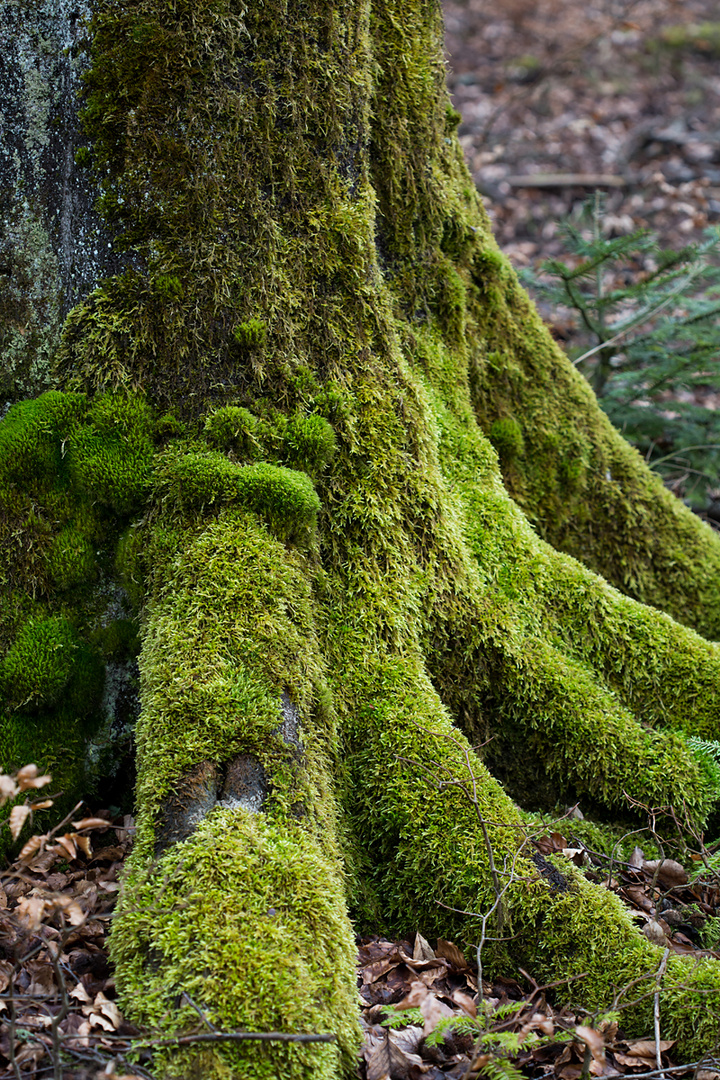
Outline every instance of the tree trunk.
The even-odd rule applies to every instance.
[[[588,1010],[605,1009],[631,980],[655,977],[662,953],[642,936],[616,898],[563,863],[560,878],[533,856],[524,808],[577,800],[601,816],[629,814],[628,802],[674,808],[688,826],[701,827],[718,795],[716,774],[682,736],[716,736],[720,652],[708,640],[720,626],[720,540],[667,492],[604,418],[590,389],[556,346],[493,241],[485,213],[465,167],[444,82],[439,8],[433,0],[314,0],[243,5],[237,0],[107,0],[96,8],[83,109],[104,219],[125,266],[74,306],[65,323],[56,367],[61,390],[15,407],[1,427],[0,458],[6,538],[22,532],[33,544],[7,548],[3,632],[4,754],[9,764],[28,735],[57,722],[98,727],[98,697],[71,708],[63,694],[78,683],[78,665],[132,653],[125,605],[135,605],[142,631],[136,842],[112,938],[119,993],[129,1018],[172,1033],[198,1021],[185,992],[220,1029],[334,1032],[337,1044],[256,1044],[169,1051],[156,1067],[167,1077],[336,1077],[352,1071],[357,1042],[352,925],[445,936],[475,949],[481,913],[495,907],[506,943],[485,946],[486,966],[522,965],[549,983],[583,973],[565,992]],[[712,1047],[717,1029],[706,991],[720,989],[718,964],[671,958],[662,989],[663,1034],[690,1056]],[[638,994],[622,1025],[637,1035],[651,1030],[652,996]],[[110,584],[122,598],[107,615]]]

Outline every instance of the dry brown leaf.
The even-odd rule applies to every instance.
[[[78,903],[70,897],[65,895],[53,897],[52,902],[54,909],[62,911],[66,916],[70,925],[77,927],[81,925],[85,922],[86,917],[85,913]]]
[[[54,804],[54,799],[45,799],[40,801],[34,802],[31,805],[31,810],[36,811],[52,807]]]
[[[391,1042],[400,1050],[402,1051],[411,1062],[418,1065],[422,1065],[422,1059],[418,1055],[420,1043],[423,1037],[423,1028],[413,1025],[407,1028],[398,1030],[389,1030],[388,1034]]]
[[[418,979],[411,984],[410,989],[403,999],[398,1002],[395,1007],[398,1009],[417,1008],[423,1003],[430,992],[425,984]]]
[[[19,788],[12,777],[0,771],[0,806],[19,793]]]
[[[645,1039],[630,1040],[626,1044],[628,1048],[627,1052],[630,1056],[641,1057],[650,1057],[654,1062],[656,1054],[656,1045],[655,1040]],[[665,1052],[675,1045],[676,1040],[660,1040],[659,1047],[661,1052]]]
[[[435,953],[425,938],[418,932],[416,932],[413,950],[413,955],[412,959],[416,961],[435,960]]]
[[[52,965],[44,961],[34,959],[24,963],[23,968],[30,977],[31,981],[25,992],[32,996],[49,996],[55,991],[54,975]]]
[[[66,834],[56,839],[55,843],[51,849],[62,855],[66,855],[72,862],[77,856],[77,849],[71,834]]]
[[[94,1002],[95,1009],[108,1019],[116,1030],[123,1021],[122,1015],[116,1004],[108,999],[101,991],[96,996]]]
[[[110,822],[103,818],[95,817],[88,817],[71,823],[76,830],[95,829],[106,829],[110,826]]]
[[[639,869],[642,867],[644,860],[644,852],[639,846],[635,846],[629,860],[629,866],[635,869]]]
[[[603,1036],[593,1028],[585,1025],[581,1025],[575,1027],[575,1035],[583,1044],[589,1048],[593,1059],[601,1064],[604,1064],[605,1058],[605,1046]]]
[[[427,1037],[437,1026],[441,1019],[455,1015],[452,1009],[441,1001],[434,993],[429,992],[419,1007],[425,1021],[424,1030],[424,1035]]]
[[[39,836],[35,835],[28,840],[21,850],[18,858],[21,861],[29,861],[44,845],[48,838],[47,835]]]
[[[391,1040],[389,1033],[385,1031],[382,1038],[372,1052],[367,1061],[367,1080],[401,1080],[407,1080],[412,1069],[423,1063],[417,1055],[406,1053]]]
[[[653,919],[649,919],[642,929],[642,932],[648,940],[657,945],[665,947],[668,943],[667,937],[659,923]]]
[[[76,834],[72,834],[74,842],[87,858],[92,857],[92,848],[89,836],[80,835],[75,833]]]
[[[388,972],[399,966],[399,959],[387,958],[372,963],[365,966],[362,970],[362,976],[364,985],[369,985],[375,982]]]
[[[687,873],[682,865],[676,861],[671,859],[666,859],[662,860],[657,860],[643,861],[642,868],[645,874],[652,878],[659,867],[658,879],[665,887],[672,888],[687,884],[689,879]]]
[[[473,997],[459,989],[454,991],[451,996],[454,1003],[458,1005],[469,1015],[474,1018],[477,1016],[477,1006]]]
[[[80,981],[69,994],[69,997],[73,998],[85,1004],[89,1004],[92,1000],[88,994],[84,986]]]
[[[453,943],[440,938],[437,941],[436,955],[445,958],[453,966],[462,969],[467,968],[467,961],[462,951]]]
[[[31,812],[30,807],[26,804],[13,806],[9,816],[9,827],[13,840],[17,840],[24,825]]]
[[[18,917],[26,926],[30,930],[35,930],[41,925],[42,919],[45,909],[45,902],[41,897],[35,896],[25,896],[20,899],[17,906],[16,911]]]
[[[53,778],[49,775],[38,776],[38,770],[36,765],[30,764],[17,771],[16,778],[20,792],[30,789],[38,789],[50,783]]]

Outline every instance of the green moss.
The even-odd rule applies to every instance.
[[[97,575],[97,566],[93,547],[82,533],[72,526],[68,526],[60,531],[53,542],[47,555],[48,571],[55,585],[63,591],[82,585],[91,583]]]
[[[55,617],[39,622],[30,622],[21,629],[0,665],[0,682],[5,700],[15,708],[23,707],[38,708],[55,704],[67,686],[73,673],[79,643],[71,625],[63,618]]]
[[[314,623],[313,605],[301,557],[286,550],[249,511],[226,509],[215,521],[197,525],[175,557],[158,566],[156,599],[149,610],[142,650],[143,710],[139,723],[139,834],[112,948],[128,1015],[141,1016],[161,1030],[173,1030],[192,1018],[170,1006],[182,984],[220,1026],[229,1028],[334,1031],[339,1044],[327,1047],[212,1048],[164,1058],[157,1064],[165,1076],[305,1077],[333,1077],[351,1068],[358,1037],[353,988],[354,944],[345,913],[334,802],[327,759],[336,735]],[[253,814],[242,808],[213,810],[192,835],[167,851],[150,875],[144,868],[177,778],[202,761],[229,762],[238,754],[252,754],[273,779],[264,812]],[[298,709],[298,732],[283,735],[280,727],[283,690]],[[224,957],[244,973],[229,992],[220,992]],[[229,886],[239,899],[229,908],[220,901]],[[183,670],[179,681],[169,673]]]
[[[129,514],[140,506],[147,492],[154,450],[152,439],[152,423],[150,409],[142,398],[116,395],[107,395],[94,399],[88,410],[87,423],[72,433],[67,445],[67,468],[73,485],[84,497],[97,502],[121,515]]]
[[[160,482],[177,504],[184,507],[187,512],[197,512],[204,508],[218,508],[229,503],[240,503],[264,518],[278,535],[284,538],[299,538],[314,528],[320,505],[319,499],[311,482],[306,475],[297,471],[264,463],[242,466],[233,465],[223,454],[207,452],[187,454],[172,459],[162,474]]]
[[[261,441],[265,425],[258,417],[243,407],[228,405],[213,411],[206,419],[204,426],[204,437],[213,448],[223,451],[234,451],[239,457],[252,459],[262,456]]]
[[[237,325],[232,331],[232,335],[236,343],[243,348],[257,348],[261,346],[265,343],[267,335],[267,327],[263,320],[258,318],[250,318]]]
[[[157,1055],[154,1067],[164,1076],[182,1078],[273,1078],[330,1080],[353,1069],[358,1036],[353,995],[354,941],[343,915],[343,892],[336,870],[317,844],[309,844],[297,826],[281,827],[242,810],[216,810],[191,837],[163,859],[156,872],[146,877],[134,869],[124,885],[134,898],[132,909],[124,905],[124,933],[112,937],[112,956],[121,969],[126,1016],[150,1022],[155,1031],[172,1033],[185,1025],[194,1026],[196,1017],[188,1008],[168,1007],[181,986],[219,1029],[303,1031],[335,1034],[338,1043],[273,1047],[261,1043]],[[243,977],[227,983],[228,964]],[[229,907],[226,902],[229,889],[236,900]]]
[[[497,451],[502,461],[510,461],[524,454],[524,441],[521,427],[514,418],[497,419],[491,426],[489,436],[491,442]]]
[[[283,449],[285,459],[292,467],[302,469],[312,476],[322,473],[334,456],[336,449],[336,438],[332,426],[320,415],[293,417],[288,424],[284,434]]]

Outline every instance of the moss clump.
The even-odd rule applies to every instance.
[[[232,335],[236,343],[242,348],[258,348],[265,344],[267,333],[267,327],[264,320],[254,317],[242,322],[233,328]]]
[[[229,405],[212,411],[206,419],[203,433],[206,440],[213,448],[223,451],[234,451],[239,457],[252,460],[262,455],[261,441],[267,425],[247,409],[239,406]]]
[[[330,462],[336,451],[337,444],[334,430],[328,421],[317,415],[292,417],[285,430],[283,442],[284,459],[292,467],[302,469],[312,476],[320,475]]]
[[[71,434],[67,449],[67,466],[73,485],[84,497],[97,502],[121,515],[127,515],[139,507],[147,493],[154,452],[152,437],[152,414],[146,402],[140,397],[111,394],[94,399],[89,406],[86,423]]]
[[[84,535],[73,526],[67,526],[59,532],[53,541],[47,555],[48,572],[54,583],[62,592],[76,587],[92,583],[98,572],[94,548]]]
[[[65,394],[50,390],[37,399],[19,402],[10,409],[0,425],[0,489],[8,498],[10,486],[15,484],[54,485],[61,470],[61,438],[84,413],[87,399],[82,394]]]
[[[0,683],[5,700],[16,708],[20,707],[41,708],[55,704],[69,683],[74,670],[79,642],[71,625],[62,617],[54,617],[40,622],[30,622],[22,628],[0,665]]]
[[[194,513],[211,508],[218,509],[226,504],[238,503],[247,507],[265,519],[277,535],[287,539],[298,538],[314,528],[320,507],[320,501],[312,483],[306,475],[295,470],[264,463],[242,466],[235,465],[220,453],[199,452],[173,457],[159,477],[160,486],[167,490],[172,499],[188,513]]]
[[[489,437],[491,442],[497,451],[502,462],[511,461],[524,454],[524,440],[522,430],[518,422],[512,418],[497,419],[490,428]]]

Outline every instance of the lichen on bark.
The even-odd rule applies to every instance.
[[[79,592],[70,604],[56,601],[56,588],[77,589],[89,538],[101,540],[98,575],[118,582],[141,614],[141,714],[138,724],[138,837],[113,933],[118,990],[129,1017],[168,1032],[193,1023],[197,1014],[178,1004],[184,988],[214,1023],[227,1027],[334,1031],[337,1045],[169,1051],[157,1064],[159,1076],[334,1077],[350,1071],[359,1033],[353,1011],[352,924],[451,936],[465,947],[477,944],[478,920],[460,913],[488,910],[498,890],[477,812],[484,820],[495,866],[512,872],[503,907],[512,947],[488,947],[486,964],[529,965],[549,982],[585,972],[566,992],[590,1010],[609,1004],[624,984],[657,971],[659,956],[611,896],[566,867],[560,892],[529,857],[525,819],[509,795],[528,808],[576,798],[600,817],[629,814],[627,801],[681,807],[691,825],[702,825],[718,797],[717,774],[683,739],[688,734],[717,735],[718,646],[698,635],[718,627],[720,540],[672,498],[604,419],[590,390],[553,342],[497,247],[462,158],[444,82],[439,7],[430,0],[310,0],[299,8],[276,0],[248,7],[236,0],[101,0],[94,12],[83,108],[104,214],[127,253],[126,269],[103,281],[68,315],[57,359],[61,393],[17,408],[4,423],[9,447],[0,490],[8,536],[34,529],[40,556],[9,567],[14,591],[5,613],[6,666],[42,631],[88,636]],[[710,1046],[716,1034],[705,991],[720,991],[718,965],[675,960],[667,969],[663,1029],[689,1055]],[[33,506],[18,497],[11,440],[19,439],[42,476]],[[623,1014],[626,1028],[643,1034],[651,1015],[642,1001]],[[32,582],[49,627],[19,598]]]

